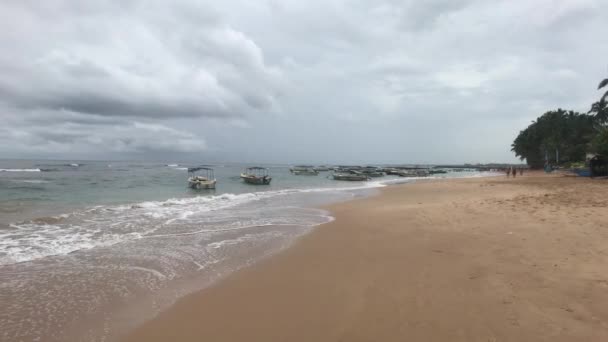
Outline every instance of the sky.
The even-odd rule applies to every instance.
[[[108,159],[183,160],[209,162],[322,163],[421,163],[518,162],[510,148],[513,138],[533,120],[548,110],[562,108],[586,112],[600,94],[595,87],[608,73],[608,19],[608,1],[600,0],[428,0],[282,0],[166,1],[110,0],[104,1],[8,0],[0,2],[0,158]]]

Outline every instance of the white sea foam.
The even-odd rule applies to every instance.
[[[170,167],[177,167],[180,165],[178,164],[168,164],[165,166]]]
[[[58,216],[53,219],[44,219],[12,224],[13,229],[0,233],[0,265],[29,261],[55,255],[63,255],[77,251],[100,247],[106,247],[139,239],[200,234],[268,226],[312,226],[329,221],[328,216],[320,211],[306,214],[285,215],[278,209],[271,213],[269,208],[261,217],[249,217],[260,211],[244,213],[238,206],[277,196],[309,191],[310,190],[281,190],[257,193],[227,194],[186,198],[175,198],[164,201],[149,201],[128,205],[103,207],[98,206],[80,212]]]
[[[39,184],[48,183],[49,181],[42,179],[14,179],[10,181],[13,182],[18,183],[22,183]]]
[[[34,168],[30,169],[0,169],[0,172],[41,172],[41,169],[37,168]]]
[[[173,198],[162,201],[146,201],[128,205],[98,206],[53,219],[11,224],[12,229],[0,232],[0,265],[33,260],[49,256],[65,254],[98,247],[106,247],[139,239],[194,235],[243,229],[250,229],[268,226],[312,226],[330,221],[332,217],[327,213],[286,206],[287,201],[275,198],[300,194],[332,192],[351,192],[364,189],[380,188],[391,184],[413,182],[415,178],[384,179],[358,183],[336,183],[336,187],[299,189],[286,189],[251,193],[235,194],[228,193],[215,196],[203,196],[180,198]]]

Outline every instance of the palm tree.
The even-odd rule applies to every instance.
[[[591,109],[588,113],[594,113],[598,122],[602,125],[605,125],[608,120],[608,103],[607,105],[608,97],[608,89],[603,95],[598,102],[593,103]],[[608,78],[601,80],[598,86],[598,90],[608,85]]]
[[[597,122],[596,135],[592,143],[594,149],[598,154],[608,155],[608,107],[607,103],[608,99],[608,89],[603,95],[598,102],[593,103],[590,112],[595,114],[595,121]],[[598,86],[598,90],[599,90],[608,85],[608,78],[601,80]]]

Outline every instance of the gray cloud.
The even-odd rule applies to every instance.
[[[272,107],[282,76],[280,69],[265,64],[261,49],[244,34],[222,21],[218,14],[201,7],[193,14],[187,15],[184,7],[176,6],[169,9],[184,16],[167,20],[162,17],[164,8],[158,4],[132,2],[123,7],[112,3],[106,7],[59,2],[55,6],[43,5],[61,20],[40,9],[38,3],[8,5],[4,12],[6,20],[17,28],[0,35],[0,44],[7,47],[12,43],[17,43],[17,50],[1,61],[0,101],[27,110],[33,109],[65,110],[95,115],[166,118],[185,117],[218,117],[241,116],[250,111],[268,110]]]
[[[608,10],[608,3],[600,0],[481,1],[477,0],[397,1],[393,0],[263,1],[234,0],[221,2],[184,0],[175,2],[143,1],[76,2],[55,0],[7,2],[0,5],[0,18],[10,30],[0,31],[0,115],[4,121],[0,141],[10,147],[0,148],[0,156],[21,156],[29,153],[96,154],[139,153],[161,157],[173,151],[200,153],[210,159],[282,162],[421,162],[514,161],[509,145],[520,129],[544,111],[558,107],[584,111],[598,95],[593,86],[605,75],[608,46],[598,39],[608,28],[603,14]]]

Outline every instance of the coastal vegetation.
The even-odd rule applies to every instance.
[[[543,166],[546,160],[552,164],[570,164],[585,161],[586,153],[590,152],[608,156],[608,89],[597,102],[593,103],[588,113],[581,113],[570,110],[559,109],[548,111],[535,120],[525,129],[520,132],[512,144],[512,151],[520,158],[526,161],[532,167],[538,168]],[[601,81],[598,87],[600,90],[608,86],[608,78]]]

